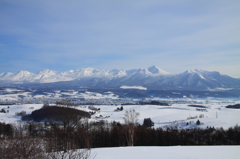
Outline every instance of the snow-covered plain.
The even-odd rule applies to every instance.
[[[92,149],[92,154],[96,155],[95,159],[239,159],[240,155],[240,146],[169,146],[167,147],[131,147],[109,148],[102,148]]]
[[[200,120],[201,124],[197,126],[202,128],[211,127],[222,127],[226,129],[230,127],[234,127],[236,124],[240,125],[240,109],[231,109],[224,107],[229,104],[223,103],[214,103],[208,102],[208,104],[203,104],[208,107],[202,111],[196,110],[199,108],[193,107],[189,107],[188,104],[173,104],[170,106],[144,105],[129,105],[123,106],[124,110],[122,111],[114,111],[118,108],[120,108],[120,105],[100,105],[94,106],[102,110],[93,115],[90,120],[91,121],[105,120],[109,122],[113,121],[117,121],[123,123],[124,114],[126,110],[135,109],[135,111],[140,113],[139,120],[138,119],[139,125],[143,123],[144,118],[151,118],[154,123],[155,123],[154,127],[156,128],[160,127],[164,128],[167,127],[171,127],[175,129],[185,129],[189,128],[196,127],[196,121]],[[20,121],[20,116],[15,115],[16,112],[26,111],[27,114],[30,114],[33,110],[40,109],[44,104],[24,104],[20,105],[0,106],[0,109],[4,109],[10,111],[7,113],[0,113],[0,122],[13,122]],[[77,106],[78,109],[86,111],[90,111],[87,106]]]
[[[10,106],[6,105],[0,106],[0,110],[4,109],[9,112],[7,113],[0,113],[0,122],[11,123],[17,122],[21,121],[21,116],[16,116],[15,113],[17,112],[26,111],[27,114],[29,114],[33,111],[39,109],[44,105],[42,104],[24,104],[22,105],[8,105]]]
[[[195,124],[198,119],[202,123],[197,127],[205,128],[210,126],[215,128],[219,127],[223,127],[225,129],[235,126],[236,124],[240,124],[240,109],[231,109],[225,108],[226,104],[224,105],[213,104],[209,104],[206,111],[197,111],[195,107],[190,107],[185,104],[174,104],[171,106],[167,106],[145,105],[134,105],[124,106],[124,111],[114,111],[118,106],[98,106],[101,110],[101,112],[94,115],[92,120],[97,116],[98,118],[101,114],[104,117],[96,120],[103,120],[101,119],[108,120],[109,122],[113,121],[123,122],[123,118],[124,116],[125,110],[135,109],[140,114],[138,122],[142,125],[144,118],[151,118],[155,124],[154,126],[155,128],[162,127],[170,126],[177,129],[188,128],[196,127],[198,125]],[[202,114],[204,117],[200,118],[198,117]],[[110,116],[109,118],[105,118],[106,116]],[[190,124],[186,125],[187,121]],[[192,118],[197,117],[194,119]]]

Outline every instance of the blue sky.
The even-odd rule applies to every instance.
[[[50,69],[60,71],[90,67],[102,69],[122,69],[145,68],[155,65],[170,73],[180,73],[189,69],[201,69],[209,71],[215,71],[235,77],[240,77],[240,0],[203,0],[199,1],[187,0],[123,0],[119,1],[107,0],[71,0],[67,1],[59,0],[43,0],[39,1],[27,0],[0,0],[0,72],[16,72],[20,70],[26,70],[35,73],[44,69]]]

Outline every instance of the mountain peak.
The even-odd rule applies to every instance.
[[[199,69],[195,69],[191,70],[188,70],[183,73],[193,73],[207,75],[211,75],[209,74],[213,75],[212,74],[216,75],[220,75],[220,73],[216,71],[207,71]]]
[[[22,70],[18,72],[17,71],[16,76],[22,76],[20,77],[29,76],[33,74],[33,73],[26,71]]]
[[[152,66],[147,69],[147,70],[153,74],[160,75],[167,75],[171,74],[163,70],[156,66]]]
[[[31,72],[23,70],[21,70],[17,73],[31,73]]]
[[[27,71],[20,70],[22,71],[20,71],[15,74],[14,73],[11,79],[12,80],[16,80],[16,81],[20,79],[23,80],[24,80],[29,77],[35,74]]]
[[[41,78],[46,77],[44,78],[52,76],[57,74],[59,72],[52,70],[49,69],[45,69],[41,71],[36,75],[39,76]]]
[[[56,72],[56,71],[48,69],[45,69],[41,71],[38,73],[43,73]]]

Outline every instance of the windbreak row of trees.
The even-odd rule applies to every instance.
[[[213,128],[203,129],[197,128],[186,130],[178,130],[170,129],[164,130],[160,128],[156,129],[152,128],[148,128],[144,126],[138,125],[131,130],[129,129],[129,125],[117,123],[118,122],[107,123],[109,122],[100,121],[102,122],[92,122],[90,123],[86,122],[76,127],[65,127],[65,128],[60,125],[52,123],[47,124],[24,123],[14,124],[10,124],[0,123],[0,139],[3,140],[8,139],[23,138],[41,138],[45,140],[48,144],[49,150],[61,150],[66,151],[70,149],[81,148],[109,147],[128,146],[159,146],[182,145],[240,145],[240,126],[237,125],[226,130],[222,128]],[[47,125],[48,129],[45,129]]]
[[[46,129],[46,124],[23,123],[15,124],[16,125],[0,123],[0,158],[4,159],[7,158],[45,158],[49,159],[70,157],[68,158],[91,158],[95,155],[91,153],[91,148],[103,147],[136,146],[161,146],[184,145],[240,145],[240,127],[236,126],[225,130],[221,128],[213,129],[214,128],[202,129],[197,128],[189,130],[184,130],[178,131],[171,129],[166,130],[149,128],[139,125],[132,130],[133,134],[129,134],[127,125],[115,122],[109,123],[102,121],[103,122],[91,123],[83,123],[74,129],[70,127],[64,128],[60,125],[51,123],[52,124],[47,124],[48,129]]]
[[[129,145],[128,136],[126,129],[127,125],[122,125],[118,123],[112,124],[114,125],[112,128],[106,127],[106,125],[99,126],[93,129],[89,132],[89,136],[91,136],[91,143],[90,141],[92,147],[108,147],[131,146],[162,146],[185,145],[240,145],[240,127],[238,126],[225,130],[221,128],[214,129],[212,128],[206,129],[194,128],[196,129],[176,131],[172,129],[162,130],[161,128],[157,129],[149,128],[140,125],[134,128],[134,136],[132,145]]]

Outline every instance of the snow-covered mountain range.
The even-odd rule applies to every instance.
[[[123,85],[134,86],[141,86],[152,89],[167,89],[173,88],[198,89],[235,88],[240,88],[240,80],[219,73],[215,71],[211,72],[197,69],[193,70],[188,70],[182,73],[174,75],[167,72],[155,66],[147,68],[133,69],[127,70],[121,69],[105,70],[90,68],[85,68],[63,72],[46,69],[36,74],[26,71],[20,71],[16,73],[0,73],[0,79],[1,83],[16,83],[20,84],[35,83],[50,83],[63,82],[63,84],[69,84],[78,86],[91,87],[105,87],[118,88]]]
[[[64,72],[62,72],[46,69],[36,74],[26,71],[20,71],[16,73],[9,73],[11,72],[5,73],[1,73],[0,76],[0,80],[4,81],[19,82],[24,82],[45,83],[49,83],[63,81],[70,81],[83,78],[118,78],[126,76],[142,75],[147,77],[148,76],[160,76],[167,75],[171,74],[155,66],[153,66],[146,69],[139,68],[141,69],[121,70],[115,69],[108,71],[110,70],[103,70],[91,68],[84,68],[75,70],[71,70]]]

